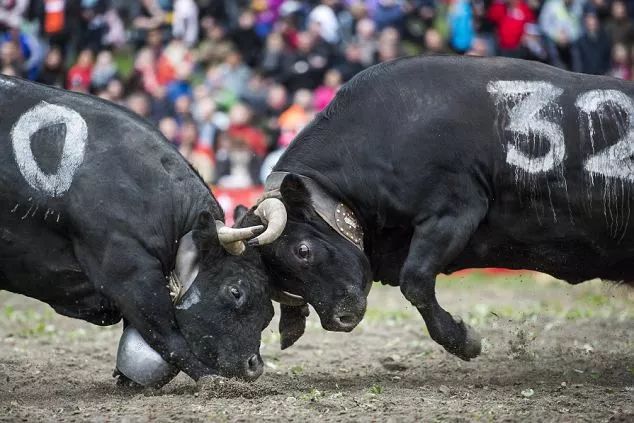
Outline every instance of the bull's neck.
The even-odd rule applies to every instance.
[[[175,227],[173,235],[172,249],[170,251],[170,264],[167,268],[170,272],[173,268],[179,241],[188,233],[192,231],[201,212],[206,211],[210,212],[214,220],[220,220],[224,221],[224,215],[222,210],[209,189],[200,178],[195,178],[187,182],[187,186],[179,188],[174,194],[174,223]]]
[[[220,220],[224,221],[224,214],[221,208],[213,196],[210,189],[202,182],[183,194],[182,208],[181,211],[183,218],[179,225],[180,235],[181,237],[192,230],[201,212],[206,211],[210,212],[215,220]]]
[[[350,175],[346,174],[345,167],[338,171],[328,171],[318,170],[312,167],[299,165],[287,164],[282,164],[274,170],[293,173],[310,178],[315,182],[327,193],[350,208],[354,213],[366,234],[369,234],[375,226],[377,217],[378,205],[376,197],[373,194],[377,185],[371,178],[363,178],[362,175]]]

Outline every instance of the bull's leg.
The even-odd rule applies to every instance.
[[[177,325],[171,298],[167,286],[167,280],[163,274],[158,260],[150,259],[145,251],[135,251],[132,240],[113,240],[103,249],[93,256],[88,248],[76,247],[75,252],[78,259],[95,285],[97,290],[114,302],[127,322],[139,331],[144,340],[168,362],[177,367],[196,380],[205,375],[217,373],[198,359],[189,348]]]
[[[139,275],[126,283],[115,284],[106,294],[117,304],[126,320],[137,330],[148,344],[162,356],[164,360],[174,365],[196,380],[203,376],[215,373],[212,369],[204,364],[192,353],[178,327],[175,319],[172,302],[166,287],[166,281],[161,272],[147,272],[143,275]]]
[[[459,217],[434,217],[426,219],[416,226],[407,258],[403,266],[400,277],[401,290],[406,298],[418,309],[424,320],[432,339],[441,345],[449,352],[464,360],[469,360],[479,355],[481,350],[481,342],[477,333],[460,319],[455,319],[440,306],[436,298],[435,289],[436,277],[453,258],[463,250],[480,220],[478,216],[471,215]]]

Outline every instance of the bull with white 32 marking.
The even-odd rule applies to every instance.
[[[26,295],[50,304],[58,313],[102,325],[112,325],[124,318],[167,363],[197,379],[204,375],[217,374],[253,379],[262,374],[263,364],[259,354],[260,334],[274,315],[266,275],[258,253],[244,246],[243,241],[260,233],[263,228],[226,228],[222,211],[205,183],[160,133],[143,120],[122,108],[96,98],[60,90],[12,78],[0,77],[0,289]],[[164,383],[163,377],[154,379],[154,369],[137,375],[150,384]]]
[[[421,312],[432,338],[450,352],[468,361],[481,352],[479,336],[459,319],[455,320],[436,300],[435,276],[465,268],[494,267],[538,270],[575,283],[597,277],[617,281],[634,282],[634,160],[634,84],[612,78],[577,74],[532,62],[499,58],[491,59],[440,56],[402,59],[372,67],[356,76],[342,88],[326,110],[298,135],[268,178],[265,198],[281,198],[287,209],[287,223],[273,234],[270,229],[251,243],[259,243],[273,282],[295,299],[297,308],[283,308],[282,323],[294,329],[294,337],[281,340],[289,347],[303,332],[302,300],[314,305],[325,329],[349,331],[362,319],[366,302],[365,294],[372,280],[398,286],[406,298]],[[257,225],[257,213],[245,213],[243,222]]]

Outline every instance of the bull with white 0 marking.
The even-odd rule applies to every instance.
[[[276,230],[269,229],[250,243],[260,246],[273,283],[287,294],[280,325],[291,329],[290,336],[282,337],[283,346],[289,346],[303,334],[306,302],[314,306],[326,330],[351,331],[363,317],[367,293],[372,280],[400,287],[403,294],[421,313],[431,337],[449,352],[467,361],[481,354],[480,337],[460,319],[455,319],[436,301],[435,276],[467,268],[495,267],[538,270],[574,283],[594,278],[634,282],[634,225],[630,223],[634,197],[634,84],[612,78],[571,73],[538,63],[500,58],[437,57],[403,58],[367,69],[344,85],[330,105],[301,132],[281,158],[267,181],[264,198],[279,198],[288,214]],[[258,224],[261,213],[257,208],[241,211],[243,224]]]
[[[225,226],[223,213],[208,187],[173,147],[153,127],[127,110],[93,97],[72,93],[12,78],[0,76],[0,288],[47,302],[58,313],[100,325],[112,325],[123,319],[127,326],[121,345],[118,367],[125,374],[120,381],[132,380],[145,385],[161,385],[180,369],[195,379],[208,375],[236,376],[252,381],[262,373],[263,365],[259,352],[261,332],[273,317],[267,275],[258,253],[243,243],[263,231],[261,226],[235,229]]]

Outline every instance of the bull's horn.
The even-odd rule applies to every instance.
[[[267,226],[266,230],[262,234],[248,242],[248,245],[253,246],[270,244],[280,237],[286,225],[287,219],[287,214],[286,209],[282,201],[276,198],[267,198],[261,202],[254,212]]]
[[[306,304],[306,301],[300,296],[292,294],[286,291],[280,290],[276,288],[271,287],[271,299],[281,304],[292,306],[302,306]]]
[[[264,231],[264,225],[259,225],[250,227],[240,228],[233,228],[225,225],[224,222],[218,220],[214,223],[216,223],[217,232],[219,241],[223,244],[230,243],[238,241],[242,241],[250,239],[260,234]]]
[[[226,251],[233,255],[240,255],[245,251],[245,246],[243,241],[251,238],[261,233],[264,229],[263,225],[254,226],[245,228],[232,228],[225,225],[224,222],[218,220],[215,222],[219,241]]]

